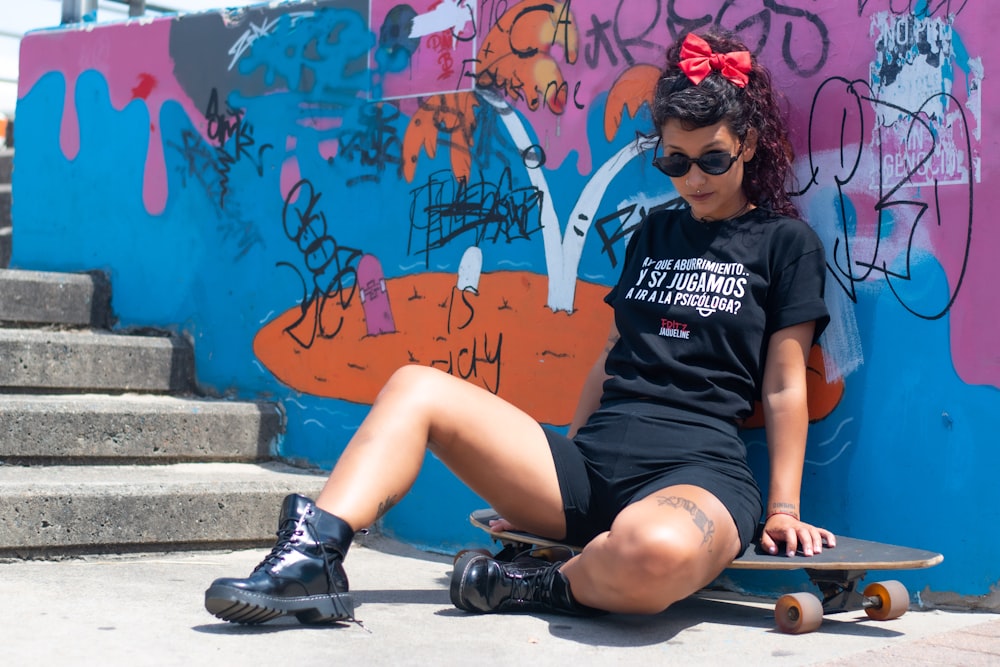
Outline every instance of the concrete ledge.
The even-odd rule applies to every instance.
[[[0,183],[12,183],[13,170],[14,148],[4,148],[0,150]]]
[[[98,272],[78,274],[2,269],[0,273],[0,321],[27,324],[59,324],[68,326],[106,328],[110,322],[110,284],[104,275]],[[7,235],[3,238],[4,229],[0,229],[0,241],[5,241],[10,246],[10,230],[6,229]],[[10,255],[8,246],[7,259]]]
[[[315,497],[327,476],[280,464],[191,463],[162,466],[0,467],[0,554],[4,557],[52,557],[61,554],[104,553],[165,548],[215,548],[237,545],[270,545],[274,539],[281,502],[288,493],[298,492]]]
[[[14,394],[4,396],[0,406],[0,460],[9,463],[130,463],[134,462],[163,463],[187,461],[260,461],[269,458],[271,446],[283,431],[283,416],[275,403],[193,399],[154,395],[42,395]]]
[[[114,334],[92,331],[65,331],[0,329],[0,387],[41,390],[112,391],[184,392],[190,389],[193,370],[193,354],[189,345],[180,338]]]
[[[0,228],[10,229],[12,226],[12,187],[10,183],[0,183]]]
[[[5,268],[9,266],[12,253],[12,228],[0,228],[0,268]]]

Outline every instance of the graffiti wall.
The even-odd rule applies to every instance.
[[[647,211],[680,204],[670,182],[651,167],[649,99],[667,45],[682,31],[720,26],[735,31],[770,68],[787,101],[797,159],[797,203],[826,245],[832,324],[810,356],[810,433],[803,508],[807,516],[841,533],[943,551],[945,564],[903,578],[924,596],[987,597],[1000,577],[997,536],[1000,455],[992,416],[1000,412],[996,253],[1000,229],[990,221],[1000,195],[986,185],[997,177],[997,88],[988,84],[997,51],[987,32],[1000,14],[992,0],[654,0],[650,2],[470,0],[316,0],[31,33],[22,42],[14,203],[14,267],[109,272],[120,326],[172,327],[194,341],[199,383],[206,393],[279,399],[288,413],[288,428],[279,455],[331,467],[390,372],[405,363],[434,366],[514,401],[546,425],[567,426],[583,378],[605,339],[611,315],[601,299],[617,276],[627,237]],[[432,458],[410,496],[385,519],[385,530],[405,540],[444,551],[479,539],[464,518],[479,502]],[[754,466],[766,484],[766,452],[760,427],[744,432]]]

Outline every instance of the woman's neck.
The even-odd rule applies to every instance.
[[[746,199],[743,205],[738,210],[731,214],[720,218],[709,217],[699,218],[692,215],[692,218],[699,223],[712,223],[735,219],[755,208],[756,208],[749,199]]]

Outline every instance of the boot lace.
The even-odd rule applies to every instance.
[[[309,533],[311,538],[320,548],[324,564],[324,568],[327,579],[328,589],[331,590],[341,592],[337,583],[335,575],[336,570],[335,566],[338,559],[342,560],[343,556],[339,551],[330,547],[315,530],[311,523],[306,522],[305,526]]]
[[[539,601],[542,593],[537,585],[544,576],[545,571],[552,567],[552,563],[544,562],[539,562],[531,564],[523,564],[513,568],[504,567],[511,578],[511,601]]]
[[[276,534],[278,539],[268,555],[254,568],[253,574],[263,569],[272,567],[278,564],[283,558],[291,546],[297,542],[297,537],[302,535],[303,531],[300,527],[301,519],[293,517],[289,517],[280,524]]]

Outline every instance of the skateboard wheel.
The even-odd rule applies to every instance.
[[[866,606],[865,611],[871,619],[882,621],[895,619],[903,615],[908,610],[910,598],[908,590],[902,583],[896,580],[888,580],[869,584],[865,589],[863,594],[866,599]],[[870,599],[870,607],[868,603]]]
[[[781,596],[775,606],[775,619],[778,629],[782,632],[790,634],[800,634],[814,631],[820,627],[823,619],[823,609],[821,601],[815,595],[808,593],[795,593]]]

